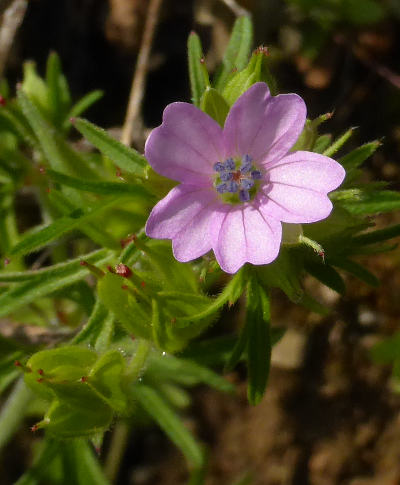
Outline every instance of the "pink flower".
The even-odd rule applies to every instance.
[[[228,273],[235,273],[246,262],[256,265],[271,263],[278,255],[282,236],[282,223],[312,223],[328,217],[333,207],[326,193],[338,187],[344,179],[345,172],[342,166],[328,157],[308,151],[290,152],[302,130],[306,119],[305,102],[296,94],[285,94],[272,97],[266,84],[257,82],[241,96],[231,108],[223,129],[205,113],[189,103],[171,103],[164,111],[162,124],[153,131],[146,142],[145,157],[156,172],[179,182],[153,209],[146,224],[146,232],[149,237],[160,239],[171,239],[175,258],[179,261],[185,262],[198,258],[212,249],[221,268]]]

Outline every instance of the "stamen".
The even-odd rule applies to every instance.
[[[236,167],[234,160],[232,158],[228,158],[224,163],[224,166],[225,170],[234,170]]]
[[[214,170],[218,172],[222,172],[225,171],[225,167],[223,163],[219,162],[218,162],[214,164]]]
[[[241,172],[244,173],[248,172],[251,170],[252,166],[252,158],[248,155],[247,154],[242,157],[242,163],[240,169]]]
[[[233,176],[234,175],[230,172],[222,172],[221,171],[220,176],[221,181],[228,181],[232,180]]]
[[[222,193],[220,194],[227,192],[227,185],[226,183],[222,183],[216,186],[216,188],[217,192]]]
[[[246,190],[240,190],[239,193],[239,197],[242,202],[246,202],[250,200],[250,195],[248,191]]]
[[[255,170],[251,172],[251,176],[253,180],[257,180],[261,179],[262,175],[260,171],[256,170]]]
[[[233,193],[237,192],[239,188],[238,184],[234,181],[229,181],[227,185],[227,191],[231,193]]]
[[[245,190],[250,190],[254,185],[254,181],[250,179],[243,179],[241,182],[241,188]]]

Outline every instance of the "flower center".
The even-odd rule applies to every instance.
[[[253,197],[256,191],[255,188],[256,181],[261,179],[262,173],[255,168],[252,158],[247,154],[240,158],[229,158],[222,162],[218,162],[214,165],[214,169],[217,173],[215,180],[215,187],[218,193],[222,195],[224,201],[230,203],[247,202]]]

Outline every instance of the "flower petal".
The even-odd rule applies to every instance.
[[[224,141],[228,156],[238,156],[249,155],[259,164],[263,165],[274,161],[285,155],[295,143],[303,128],[306,118],[306,107],[304,101],[295,94],[285,94],[272,97],[266,83],[256,83],[243,94],[239,98],[229,112],[224,129]]]
[[[273,218],[266,218],[252,203],[242,206],[226,206],[214,215],[211,234],[213,249],[217,260],[223,271],[230,273],[236,273],[245,262],[258,265],[267,264],[274,260],[279,252],[282,231],[280,222]]]
[[[216,162],[224,160],[224,153],[221,127],[213,119],[191,104],[178,102],[168,105],[164,111],[162,124],[153,130],[146,142],[145,155],[149,163],[157,173],[181,182],[199,186],[210,184],[210,177],[214,172],[213,166]]]
[[[267,171],[267,181],[262,190],[264,195],[260,199],[263,214],[273,216],[283,222],[294,223],[307,223],[319,221],[327,217],[332,209],[332,204],[326,194],[338,187],[344,179],[345,171],[342,166],[331,158],[315,153],[303,151],[297,151],[281,159]]]
[[[173,239],[173,248],[175,258],[180,261],[188,261],[197,258],[209,251],[211,247],[208,228],[214,207],[217,203],[215,191],[188,185],[179,185],[171,190],[168,195],[153,208],[146,225],[146,234],[150,237],[160,239]]]

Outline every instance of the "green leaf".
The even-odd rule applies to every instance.
[[[242,16],[237,19],[233,27],[231,37],[224,55],[222,62],[222,67],[217,77],[215,86],[220,92],[224,88],[230,75],[234,69],[241,70],[246,66],[251,52],[253,37],[253,26],[250,17],[246,16]]]
[[[78,117],[94,104],[96,102],[104,96],[104,92],[100,90],[95,90],[90,92],[81,98],[71,109],[64,122],[63,127],[65,129],[69,128],[72,124],[71,119]]]
[[[313,276],[325,285],[342,295],[345,294],[346,287],[345,283],[340,275],[333,267],[328,264],[320,264],[312,262],[307,262],[305,265],[305,269]]]
[[[356,262],[342,257],[334,260],[331,263],[335,266],[342,269],[356,277],[372,287],[379,287],[380,283],[379,279],[364,267]]]
[[[65,440],[62,444],[61,454],[63,467],[62,472],[62,477],[68,477],[68,483],[71,485],[110,485],[108,481],[103,474],[100,462],[94,454],[93,448],[90,445],[87,440],[81,439],[76,439],[74,440]],[[54,483],[59,483],[58,481],[54,480]]]
[[[184,328],[194,322],[208,317],[214,314],[227,303],[232,304],[240,297],[243,292],[245,285],[245,268],[236,273],[225,287],[219,296],[210,304],[206,310],[186,317],[178,317],[173,325],[179,328]]]
[[[73,123],[75,128],[93,145],[104,155],[110,158],[117,166],[126,171],[133,174],[143,176],[144,172],[144,168],[148,165],[146,159],[135,150],[124,145],[112,137],[104,130],[84,119],[76,118]]]
[[[101,352],[106,350],[109,342],[107,337],[110,332],[106,330],[113,326],[113,317],[104,306],[99,299],[97,299],[90,316],[87,322],[76,336],[72,339],[71,344],[78,344],[85,343],[90,346],[95,348]],[[106,338],[104,342],[104,337]]]
[[[389,338],[384,339],[383,341],[379,342],[372,347],[371,352],[371,356],[375,362],[383,364],[391,363],[395,360],[400,359],[400,332],[396,332],[394,335]]]
[[[221,392],[230,392],[234,391],[234,386],[223,377],[204,366],[190,360],[180,357],[178,358],[171,355],[163,355],[153,354],[149,357],[148,366],[148,371],[158,382],[160,379],[167,380],[171,380],[186,385],[190,386],[202,383],[206,384]]]
[[[204,92],[201,98],[200,106],[201,110],[209,115],[223,127],[229,110],[229,106],[221,94],[215,89],[208,87]]]
[[[105,249],[98,250],[68,261],[36,270],[31,270],[16,272],[0,272],[0,283],[11,283],[15,282],[17,283],[26,282],[32,280],[40,281],[52,278],[62,277],[67,274],[74,272],[79,269],[82,269],[81,262],[83,260],[93,263],[95,263],[105,258],[110,259],[111,253]]]
[[[224,374],[232,371],[240,361],[243,354],[246,350],[248,342],[249,335],[248,334],[248,327],[245,323],[241,329],[239,335],[237,339],[234,347],[229,356],[224,368]]]
[[[48,162],[50,166],[54,169],[64,173],[74,173],[80,176],[91,178],[95,178],[97,174],[88,164],[85,158],[71,148],[69,144],[64,140],[59,132],[52,126],[47,121],[37,107],[20,88],[17,93],[18,102],[35,135],[37,140],[33,142],[35,146],[40,148]]]
[[[26,61],[23,66],[24,73],[22,85],[22,88],[26,94],[35,103],[36,107],[40,109],[44,113],[48,116],[50,109],[48,101],[48,92],[46,84],[42,78],[37,74],[36,65],[33,61]]]
[[[400,235],[400,223],[386,228],[374,231],[368,232],[352,238],[351,242],[353,245],[360,246],[366,245],[373,244],[391,239]]]
[[[52,223],[44,227],[35,228],[35,231],[27,234],[10,250],[9,255],[14,256],[28,254],[45,246],[56,239],[76,228],[83,225],[92,218],[98,215],[105,210],[121,202],[121,198],[115,198],[110,200],[100,202],[89,209],[83,210],[76,210],[71,212],[69,216],[62,217],[56,220]]]
[[[188,47],[188,57],[189,73],[192,96],[193,103],[199,107],[200,105],[200,100],[205,90],[209,84],[208,74],[204,63],[204,59],[201,42],[199,37],[195,32],[191,32],[188,38],[187,49]]]
[[[14,485],[39,485],[42,480],[42,483],[48,466],[52,463],[59,452],[62,445],[61,441],[53,440],[46,437],[41,444],[40,448],[34,459],[33,465]]]
[[[352,24],[359,25],[375,24],[383,20],[386,16],[386,14],[389,9],[375,0],[347,0],[340,5],[342,6],[344,19]]]
[[[1,408],[0,417],[0,450],[7,444],[19,427],[25,416],[27,409],[32,398],[32,392],[27,387],[21,378],[16,384],[8,398]]]
[[[61,127],[61,125],[64,120],[71,103],[71,97],[67,81],[62,72],[61,63],[58,55],[54,52],[49,55],[47,62],[46,79],[48,94],[48,103],[50,111],[52,114],[53,121],[57,127]]]
[[[92,208],[90,204],[82,198],[80,204],[79,202],[80,194],[78,194],[78,200],[75,200],[75,197],[67,197],[72,194],[64,194],[58,190],[51,190],[48,196],[49,201],[53,208],[64,216],[68,217],[72,214],[79,214],[83,205],[87,210],[91,210]],[[115,237],[111,236],[104,226],[98,223],[98,219],[93,221],[88,220],[84,225],[79,226],[79,230],[98,245],[108,248],[116,249],[119,247],[119,243]]]
[[[400,209],[400,192],[385,190],[383,191],[361,192],[358,199],[349,201],[345,200],[341,201],[342,206],[353,215],[367,215],[379,213],[389,212]]]
[[[381,144],[379,141],[375,141],[362,145],[341,158],[340,157],[339,162],[345,169],[347,171],[353,170],[357,168],[377,150]]]
[[[129,195],[130,199],[137,200],[141,202],[148,201],[151,196],[147,190],[143,186],[124,183],[101,181],[92,181],[74,177],[49,169],[46,172],[50,179],[59,184],[74,188],[81,191],[105,195]]]
[[[52,270],[43,270],[35,272],[29,272],[29,276],[33,273],[38,273],[37,277],[28,279],[29,280],[14,285],[9,289],[0,295],[0,318],[12,312],[21,307],[62,288],[72,284],[86,277],[89,273],[87,268],[80,265],[80,261],[77,259],[70,262],[61,264],[53,267]],[[93,264],[103,265],[112,259],[113,254],[105,250],[100,250],[85,256],[81,259]]]
[[[133,387],[132,392],[134,397],[146,411],[158,424],[169,437],[182,452],[190,464],[196,467],[200,467],[203,462],[203,454],[201,449],[189,431],[185,427],[182,422],[155,390],[148,386],[141,384]]]
[[[247,343],[248,391],[248,399],[251,405],[256,405],[260,403],[264,394],[267,384],[269,375],[271,355],[270,316],[270,306],[269,299],[265,291],[253,276],[248,283],[247,294],[247,300],[246,325],[248,334]]]

